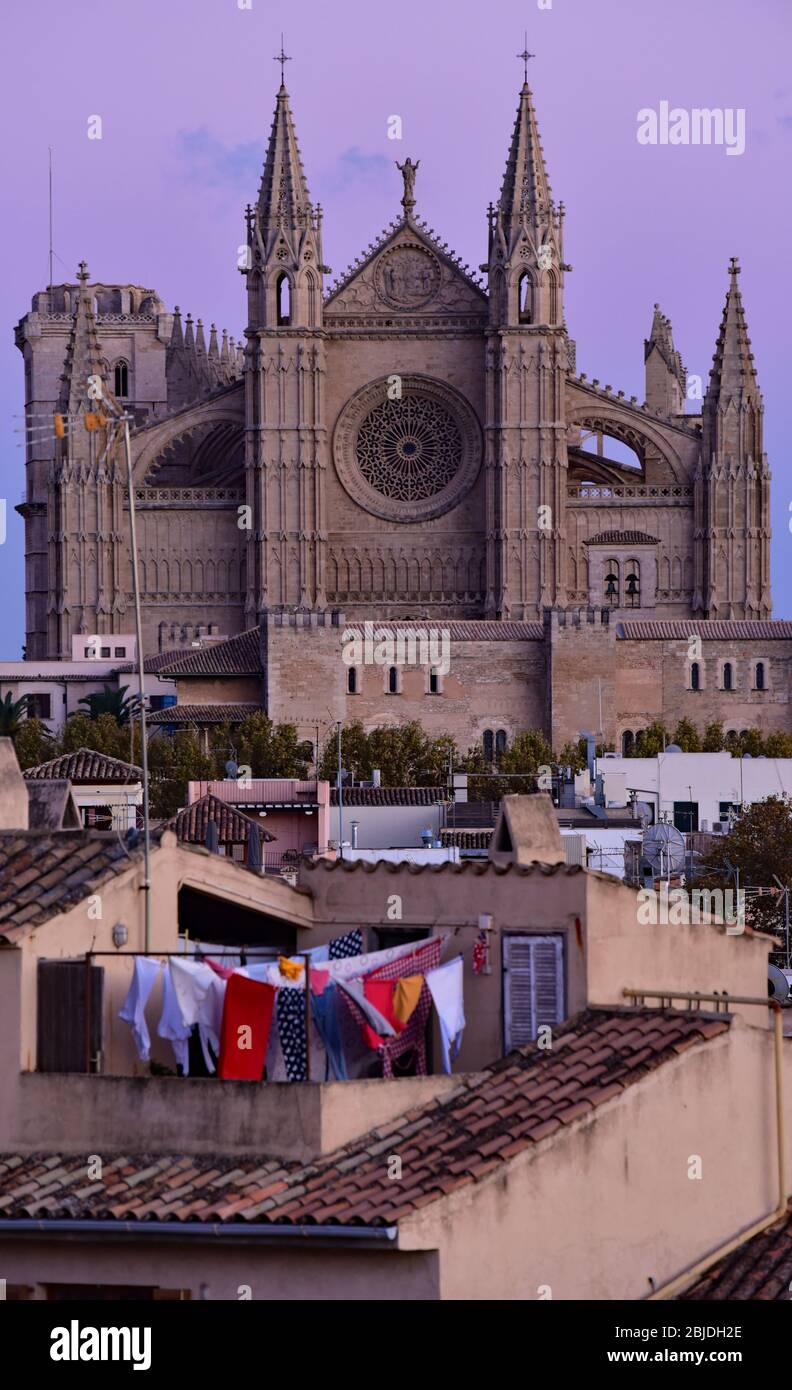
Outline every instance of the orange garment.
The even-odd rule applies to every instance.
[[[395,1026],[399,1023],[404,1027],[409,1020],[417,1005],[421,994],[424,978],[421,974],[402,978],[396,981],[393,997],[392,1006]]]
[[[278,962],[280,972],[283,977],[292,981],[299,979],[304,969],[304,963],[293,961],[284,957],[279,957]]]

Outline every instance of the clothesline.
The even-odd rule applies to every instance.
[[[313,960],[310,950],[230,968],[221,966],[219,957],[239,952],[219,952],[187,956],[185,952],[125,953],[135,960],[135,974],[119,1016],[131,1025],[141,1060],[149,1059],[150,1039],[144,1008],[163,971],[163,1005],[157,1033],[170,1041],[183,1074],[189,1074],[188,1040],[197,1026],[207,1071],[229,1079],[246,1080],[275,1079],[280,1068],[286,1080],[311,1080],[311,1053],[338,1079],[349,1079],[345,1052],[355,1052],[343,1021],[349,1015],[358,1025],[367,1049],[379,1053],[385,1076],[392,1075],[393,1061],[412,1049],[418,1074],[426,1073],[425,1026],[433,1003],[437,1010],[442,1038],[444,1071],[450,1072],[464,1026],[461,955],[440,967],[444,938],[436,937],[368,953],[362,951],[362,932],[357,929],[327,944],[327,959]],[[352,1064],[364,1065],[359,1056]]]

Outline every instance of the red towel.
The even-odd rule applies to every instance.
[[[397,1034],[404,1030],[405,1024],[395,1017],[393,1010],[393,996],[396,982],[392,980],[377,980],[370,978],[364,978],[363,985],[365,996],[392,1026]],[[385,1040],[367,1023],[363,1031],[366,1044],[370,1049],[377,1050]]]
[[[272,1020],[276,991],[272,985],[250,979],[238,973],[233,973],[228,981],[225,996],[222,1024],[218,1072],[219,1078],[258,1081],[262,1079]]]

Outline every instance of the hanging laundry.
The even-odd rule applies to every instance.
[[[321,993],[312,995],[311,1002],[313,1021],[326,1050],[329,1066],[331,1080],[345,1081],[349,1078],[343,1043],[339,1013],[338,987],[330,983]]]
[[[364,979],[363,984],[365,997],[382,1015],[387,1021],[393,1031],[387,1036],[393,1036],[403,1031],[405,1024],[396,1018],[393,1008],[393,1001],[395,985],[391,980],[372,980]],[[364,1037],[368,1046],[375,1050],[380,1046],[383,1040],[383,1035],[379,1030],[375,1031],[368,1024],[364,1030]]]
[[[394,1019],[403,1026],[408,1022],[418,1003],[423,985],[424,975],[411,975],[396,981],[393,994],[392,1009]]]
[[[313,995],[321,995],[329,984],[330,980],[329,972],[318,968],[312,968],[310,972],[310,986]]]
[[[286,979],[290,981],[295,981],[301,978],[305,967],[303,961],[297,961],[284,957],[278,957],[278,964],[281,975]]]
[[[177,1063],[181,1067],[183,1076],[189,1075],[189,1057],[188,1042],[192,1029],[192,1025],[187,1025],[183,1019],[170,968],[165,970],[163,981],[163,1008],[157,1031],[159,1036],[171,1042]]]
[[[465,1023],[463,1000],[463,959],[461,955],[427,974],[426,981],[438,1013],[443,1057],[443,1072],[451,1074],[451,1063],[458,1055]]]
[[[305,1017],[305,991],[288,986],[284,986],[277,991],[276,1013],[278,1030],[285,1064],[287,1079],[291,1081],[305,1081],[307,1077],[307,1059]]]
[[[155,983],[163,967],[161,962],[148,957],[137,956],[134,960],[133,976],[130,988],[119,1012],[119,1017],[131,1026],[139,1058],[144,1062],[148,1061],[150,1056],[150,1035],[145,1016],[145,1007]]]
[[[219,1053],[220,1038],[226,982],[206,963],[178,958],[172,958],[169,966],[183,1021],[190,1028],[198,1026],[204,1060],[210,1074],[215,1072],[215,1060]]]
[[[365,988],[365,982],[361,980],[348,980],[339,982],[343,993],[353,1000],[363,1020],[364,1032],[369,1046],[377,1050],[384,1038],[396,1036],[397,1030],[387,1017],[379,1010],[374,1002],[368,998]],[[387,993],[392,994],[392,986],[388,985]],[[369,1034],[374,1037],[374,1041],[368,1041]]]
[[[364,972],[367,978],[396,980],[410,975],[423,974],[439,965],[444,939],[440,937],[434,937],[413,942],[406,946],[394,949],[396,953],[388,961],[369,972]]]
[[[363,937],[361,929],[354,929],[345,935],[331,940],[329,944],[329,959],[334,960],[363,954]]]
[[[205,960],[207,965],[219,975],[221,979],[228,980],[233,972],[232,968],[222,964],[218,961],[210,957],[206,957]]]
[[[231,977],[226,988],[221,1030],[218,1073],[222,1079],[257,1081],[262,1079],[269,1040],[276,992],[272,986],[248,978],[236,972]]]
[[[472,969],[474,974],[481,975],[485,970],[488,964],[489,958],[489,948],[488,935],[485,930],[481,929],[478,933],[474,945],[472,959]]]

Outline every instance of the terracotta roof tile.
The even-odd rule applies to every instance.
[[[386,806],[435,806],[438,802],[448,798],[447,788],[437,787],[356,787],[343,788],[343,803],[345,807]],[[338,806],[338,788],[331,788],[330,793],[331,806]]]
[[[388,1225],[463,1185],[486,1178],[527,1148],[592,1115],[598,1107],[676,1056],[681,1045],[699,1045],[729,1029],[729,1017],[643,1009],[602,1009],[591,1009],[563,1025],[550,1052],[531,1045],[462,1080],[454,1091],[400,1117],[381,1139],[383,1127],[308,1165],[282,1163],[260,1156],[246,1158],[211,1155],[116,1156],[106,1159],[102,1179],[85,1186],[85,1155],[0,1155],[0,1206],[5,1216],[49,1218],[199,1221],[251,1220],[258,1223]],[[386,1155],[395,1152],[402,1160],[402,1182],[390,1180]],[[631,1037],[641,1045],[625,1049],[623,1039]]]
[[[143,775],[140,767],[86,748],[81,749],[27,769],[23,775],[26,780],[68,780],[75,784],[113,784],[139,782]]]
[[[659,543],[658,539],[644,532],[632,530],[619,531],[615,530],[602,532],[584,541],[585,545],[598,545],[602,544],[613,545],[641,545],[650,544],[655,545]]]
[[[241,723],[251,715],[260,711],[262,705],[252,702],[242,703],[196,704],[190,703],[173,705],[153,712],[147,716],[147,723],[154,726],[171,725],[212,725]]]
[[[698,635],[703,641],[712,640],[726,641],[745,640],[792,640],[792,620],[624,620],[616,624],[616,635],[619,640],[671,640],[687,642],[691,635]]]
[[[142,847],[128,848],[115,833],[90,830],[64,830],[47,832],[0,831],[0,937],[12,942],[27,927],[37,925],[66,910],[89,895],[102,880],[128,871],[142,855]]]
[[[175,832],[181,842],[205,845],[209,822],[213,821],[218,826],[218,842],[223,845],[234,844],[247,844],[252,830],[258,833],[262,843],[272,843],[276,837],[232,805],[209,793],[179,812],[168,824]]]
[[[162,664],[159,669],[162,674],[178,678],[218,675],[263,675],[260,646],[260,630],[257,626],[227,640],[176,655],[171,661]]]
[[[788,1301],[792,1277],[792,1202],[786,1216],[777,1223],[744,1243],[730,1255],[717,1263],[679,1297],[681,1301]]]

